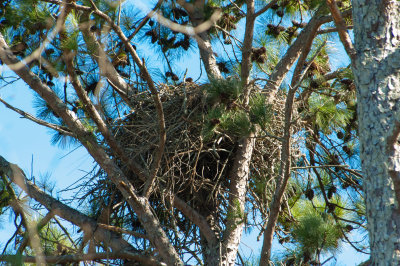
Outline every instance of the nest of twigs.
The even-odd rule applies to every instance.
[[[229,174],[240,137],[231,136],[225,133],[216,133],[213,138],[204,139],[203,134],[205,124],[209,123],[207,116],[212,104],[208,101],[204,87],[193,83],[186,83],[185,85],[175,86],[169,86],[165,85],[160,88],[160,97],[163,104],[167,134],[167,141],[160,169],[157,175],[157,181],[162,183],[165,188],[179,195],[188,202],[195,201],[214,206],[225,192],[229,182]],[[159,123],[151,93],[145,93],[134,96],[132,100],[136,109],[125,119],[121,123],[116,133],[117,138],[130,156],[144,169],[150,169],[159,143],[158,127]],[[281,142],[272,136],[283,137],[283,132],[285,95],[280,93],[272,106],[272,114],[268,128],[261,130],[257,137],[251,164],[252,177],[256,186],[264,184],[277,175],[277,169],[279,165]],[[129,175],[136,188],[140,189],[144,183],[131,172]],[[260,200],[265,201],[269,197],[265,194],[265,198]],[[208,209],[206,205],[203,209]]]
[[[242,137],[229,135],[229,132],[217,132],[211,137],[204,138],[204,131],[207,124],[213,123],[207,115],[218,103],[210,103],[204,86],[193,83],[188,83],[175,86],[163,85],[158,88],[163,107],[166,122],[167,140],[160,167],[156,180],[156,187],[162,188],[154,191],[150,199],[156,212],[166,212],[169,192],[173,192],[207,218],[214,220],[216,227],[221,221],[222,215],[226,210],[222,199],[226,197],[230,180],[229,175],[235,159],[235,152]],[[285,93],[278,94],[274,103],[271,107],[271,115],[268,127],[258,130],[251,162],[250,194],[253,200],[252,205],[265,206],[270,201],[280,163],[280,156],[281,142],[279,138],[283,136]],[[132,103],[134,110],[117,124],[114,129],[115,136],[125,151],[135,163],[150,173],[152,164],[159,144],[159,121],[151,93],[143,92],[132,97]],[[134,173],[121,163],[123,169],[135,188],[139,191],[143,190],[144,182]],[[96,188],[104,191],[102,195],[115,193],[112,189],[113,185],[108,184]],[[186,220],[177,224],[185,224]],[[113,197],[120,200],[122,197]]]

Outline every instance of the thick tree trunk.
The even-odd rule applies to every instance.
[[[399,20],[400,6],[398,1],[369,0],[353,0],[353,9],[356,58],[354,62],[354,72],[357,89],[361,159],[364,176],[363,184],[366,201],[366,214],[368,221],[368,229],[370,238],[371,260],[371,265],[400,265],[400,210],[399,206],[400,166],[400,147],[398,143],[400,128],[400,74],[399,70],[400,62],[400,55],[398,48],[400,37],[400,25]]]
[[[227,222],[222,245],[222,258],[221,265],[235,265],[235,263],[243,229],[244,222],[245,196],[247,192],[250,169],[250,163],[255,141],[254,136],[252,133],[250,136],[245,138],[239,142],[239,146],[235,156],[235,160],[230,175],[231,181],[229,190],[230,194],[229,199],[229,207],[228,212],[231,212],[232,216]]]

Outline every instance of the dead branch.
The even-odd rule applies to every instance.
[[[37,118],[34,116],[22,110],[12,106],[1,98],[0,97],[0,102],[1,102],[8,108],[23,116],[23,117],[28,119],[38,124],[49,128],[57,131],[64,135],[72,137],[74,137],[73,133],[67,128],[63,126],[56,125]]]

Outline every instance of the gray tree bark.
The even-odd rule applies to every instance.
[[[400,146],[398,140],[400,129],[400,53],[398,49],[400,38],[400,6],[398,1],[374,0],[353,0],[353,13],[356,56],[353,62],[353,68],[357,89],[359,124],[359,134],[361,150],[360,154],[364,177],[363,184],[366,200],[366,212],[370,242],[371,256],[370,265],[400,265],[400,210],[399,206],[400,192]]]

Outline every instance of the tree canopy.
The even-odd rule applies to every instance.
[[[152,1],[64,0],[10,0],[1,2],[0,36],[1,84],[7,91],[12,85],[9,76],[23,80],[34,94],[36,114],[32,114],[0,98],[4,105],[30,120],[52,130],[52,143],[67,149],[83,146],[97,163],[91,172],[79,181],[72,199],[55,198],[45,187],[33,183],[18,166],[0,156],[1,190],[1,214],[11,213],[15,219],[16,233],[5,244],[1,260],[13,263],[34,262],[39,264],[74,263],[89,261],[126,265],[250,265],[250,261],[242,257],[238,249],[244,229],[256,230],[263,239],[263,246],[257,264],[268,265],[272,260],[288,265],[319,265],[335,257],[344,242],[360,252],[368,253],[363,185],[360,158],[356,88],[351,62],[355,62],[355,54],[348,33],[353,27],[351,1],[287,0],[232,0]],[[272,255],[272,241],[275,237],[287,251]],[[189,57],[200,57],[200,65],[180,63]],[[41,216],[36,222],[26,208],[30,208]],[[23,196],[33,199],[35,203],[28,206]]]

